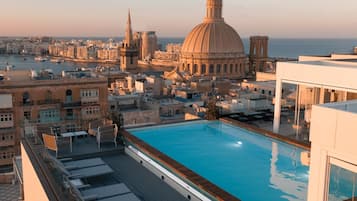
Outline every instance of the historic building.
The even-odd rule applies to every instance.
[[[133,40],[133,36],[131,24],[131,18],[130,13],[129,11],[125,38],[124,40],[120,51],[121,57],[121,69],[125,71],[126,70],[134,70],[137,68],[138,64],[138,59],[139,53],[137,45]]]
[[[267,71],[269,58],[268,57],[268,42],[269,38],[266,36],[253,36],[251,37],[250,38],[250,45],[249,64],[249,71],[252,72],[263,72]]]
[[[63,132],[79,129],[86,130],[90,121],[105,118],[107,114],[107,99],[108,95],[107,86],[108,83],[107,78],[98,76],[84,71],[65,72],[60,76],[53,75],[49,72],[44,71],[38,74],[32,71],[22,70],[17,71],[0,72],[4,79],[0,81],[0,167],[6,165],[11,165],[13,157],[20,154],[20,142],[22,134],[27,134],[32,133],[39,127],[54,127],[61,126]]]
[[[180,58],[180,63],[179,70],[182,72],[187,72],[194,76],[199,76],[203,75],[213,77],[213,76],[220,77],[238,78],[244,76],[246,72],[246,68],[248,63],[248,59],[244,52],[244,47],[241,39],[237,32],[230,26],[226,24],[222,16],[222,0],[207,0],[207,7],[206,16],[201,24],[197,25],[187,36],[182,46]]]

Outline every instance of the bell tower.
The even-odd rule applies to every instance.
[[[128,13],[127,25],[126,27],[125,38],[122,43],[122,46],[120,50],[121,60],[120,62],[121,70],[125,71],[126,70],[134,70],[137,68],[138,62],[138,57],[139,53],[137,45],[134,43],[132,29],[131,23],[131,19],[130,10]]]

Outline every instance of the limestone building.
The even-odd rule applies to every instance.
[[[157,46],[157,37],[155,32],[153,31],[147,31],[142,33],[142,47],[141,45],[142,60],[145,60],[152,59],[156,50],[158,49]]]
[[[250,46],[249,65],[250,69],[248,70],[251,72],[264,72],[268,67],[267,61],[268,62],[269,61],[268,54],[268,42],[269,38],[266,36],[254,36],[250,37]]]
[[[128,19],[127,23],[126,32],[125,38],[122,44],[121,51],[120,49],[121,59],[121,69],[125,71],[126,70],[133,70],[137,68],[138,64],[138,57],[139,53],[137,45],[134,41],[133,38],[133,36],[131,24],[131,20],[130,11],[128,14]]]
[[[207,0],[207,7],[206,16],[203,22],[195,27],[187,36],[182,46],[180,58],[180,64],[179,69],[182,73],[184,71],[194,76],[199,76],[203,75],[211,77],[214,76],[221,77],[238,78],[244,76],[246,72],[246,68],[248,61],[247,57],[244,52],[244,46],[240,37],[236,31],[230,26],[226,24],[222,16],[222,0]]]
[[[84,71],[76,72],[63,72],[61,77],[53,75],[49,72],[43,71],[38,74],[33,71],[21,70],[16,71],[0,71],[4,78],[0,83],[0,167],[6,165],[11,165],[13,157],[19,154],[20,150],[20,141],[23,133],[27,134],[37,130],[41,127],[49,128],[52,127],[62,127],[63,132],[73,131],[78,128],[86,130],[90,121],[104,118],[107,110],[107,98],[108,94],[107,89],[107,79]]]
[[[147,61],[152,59],[154,56],[156,50],[158,50],[158,46],[157,41],[158,43],[157,37],[155,31],[145,31],[143,32],[135,32],[134,35],[134,42],[138,48],[139,54],[139,60]]]

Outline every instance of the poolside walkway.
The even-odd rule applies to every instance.
[[[114,177],[116,177],[116,180],[121,181],[127,185],[134,194],[138,196],[141,200],[146,201],[186,201],[187,199],[180,194],[163,181],[133,159],[129,156],[123,153],[119,155],[103,156],[103,160],[115,170]]]

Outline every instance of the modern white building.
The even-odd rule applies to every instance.
[[[312,99],[310,107],[305,107],[305,116],[308,115],[311,122],[310,131],[310,140],[312,144],[308,194],[308,201],[326,201],[357,200],[357,148],[356,144],[357,116],[357,103],[356,99],[357,87],[357,62],[354,58],[346,59],[334,59],[323,57],[305,57],[301,57],[299,62],[282,62],[277,64],[277,72],[274,128],[274,132],[278,133],[280,126],[281,102],[283,84],[287,83],[297,85],[297,90],[302,87],[311,89],[311,93]]]
[[[357,73],[357,64],[356,60],[325,60],[321,61],[310,61],[288,62],[280,62],[277,64],[276,81],[275,113],[274,124],[274,132],[279,133],[281,110],[281,101],[283,84],[294,84],[298,86],[297,89],[301,86],[310,88],[313,90],[314,104],[320,104],[332,102],[338,102],[356,99],[357,87],[357,81],[356,77]],[[304,109],[312,108],[308,106]]]
[[[347,200],[357,200],[357,148],[356,144],[357,140],[356,132],[357,128],[357,101],[348,101],[350,102],[332,103],[321,105],[313,106],[311,120],[310,141],[312,142],[311,155],[311,161],[308,194],[308,201],[314,201],[319,200],[324,201]]]

